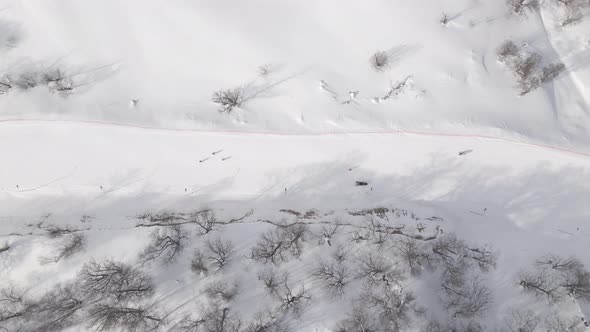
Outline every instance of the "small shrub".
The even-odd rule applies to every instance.
[[[382,71],[388,68],[389,66],[390,59],[390,55],[385,51],[378,51],[372,55],[370,59],[370,63],[373,68],[378,71]]]
[[[232,89],[227,89],[218,91],[213,94],[212,98],[212,102],[221,106],[219,110],[221,112],[231,113],[235,108],[239,108],[242,104],[244,100],[244,91],[240,88],[236,88]]]

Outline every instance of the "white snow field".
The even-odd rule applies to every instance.
[[[459,332],[476,331],[537,332],[586,331],[590,312],[590,204],[590,2],[586,0],[415,0],[321,1],[231,0],[0,0],[0,331],[384,332],[389,331]]]

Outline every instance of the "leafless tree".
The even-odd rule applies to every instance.
[[[520,52],[519,47],[511,40],[506,40],[498,47],[496,53],[497,53],[498,59],[500,62],[508,64],[510,62],[514,59],[518,57]]]
[[[443,13],[441,18],[439,22],[440,22],[441,25],[446,26],[447,26],[450,20],[449,16],[447,15],[449,14]]]
[[[363,279],[366,284],[370,287],[382,283],[386,284],[387,286],[400,284],[403,279],[403,271],[396,266],[389,262],[382,256],[370,253],[359,256],[357,266],[358,266],[357,277]]]
[[[194,225],[198,226],[198,231],[200,235],[205,235],[216,229],[216,228],[219,223],[215,214],[212,210],[206,209],[205,210],[201,210],[193,212],[188,216],[188,220]]]
[[[589,272],[581,268],[565,275],[561,285],[569,295],[576,299],[582,299],[586,301],[590,301],[590,272]]]
[[[175,261],[179,254],[184,248],[187,237],[185,230],[179,225],[170,226],[156,229],[151,233],[151,241],[140,255],[140,260],[144,263],[159,259],[161,259],[166,263],[171,263]]]
[[[482,271],[487,271],[495,266],[497,259],[497,254],[492,250],[484,248],[471,247],[464,241],[460,239],[453,233],[449,233],[444,236],[436,239],[432,245],[433,259],[437,260],[445,266],[450,266],[452,265],[459,266],[458,263],[465,264],[476,263]]]
[[[82,296],[77,290],[75,284],[71,283],[63,286],[59,285],[31,304],[27,313],[27,320],[39,322],[41,324],[35,324],[35,330],[42,331],[60,331],[76,323],[79,319],[78,314],[83,306]]]
[[[337,262],[339,263],[343,263],[344,261],[348,260],[348,258],[350,251],[348,248],[343,245],[339,245],[334,248],[334,249],[331,255],[332,259]]]
[[[416,240],[409,238],[405,238],[395,243],[394,248],[398,250],[402,258],[404,263],[408,266],[412,275],[419,275],[423,270],[427,268],[432,267],[432,259],[429,254]]]
[[[236,88],[232,89],[228,89],[220,90],[214,93],[211,100],[214,103],[220,105],[221,108],[218,110],[221,112],[231,113],[234,109],[240,107],[244,101],[244,92],[242,88]]]
[[[268,269],[258,274],[258,279],[262,281],[266,290],[268,294],[274,297],[278,297],[280,288],[284,283],[288,281],[288,273],[278,273],[273,269]]]
[[[27,313],[28,305],[24,296],[24,292],[13,286],[11,286],[0,289],[0,331],[4,330],[9,331],[8,327],[17,325],[17,321],[22,320]]]
[[[491,292],[482,279],[478,276],[463,276],[459,274],[464,272],[450,272],[449,269],[443,274],[443,279],[441,287],[443,293],[441,300],[448,310],[452,313],[453,317],[458,317],[469,318],[482,315],[489,307],[492,301]]]
[[[524,95],[553,80],[562,72],[565,70],[564,64],[558,62],[541,67],[541,63],[542,57],[536,53],[527,53],[521,52],[514,42],[510,41],[506,41],[498,48],[497,53],[499,61],[507,65],[514,73],[517,78],[517,82],[520,90],[520,95]]]
[[[560,332],[564,331],[571,332],[581,332],[588,331],[588,327],[583,321],[576,317],[568,318],[560,316],[559,313],[553,313],[544,319],[542,328],[542,332]]]
[[[153,309],[139,306],[137,307],[125,306],[117,304],[105,304],[101,303],[89,308],[88,325],[94,328],[98,331],[106,331],[118,329],[122,329],[126,331],[152,331],[157,329],[162,323],[162,319],[158,313]]]
[[[541,257],[535,261],[535,266],[542,268],[550,268],[553,270],[560,271],[568,273],[574,271],[585,268],[584,267],[583,263],[576,258],[572,256],[566,258],[562,257],[552,254]]]
[[[22,90],[27,90],[35,87],[39,85],[40,81],[40,79],[39,74],[33,71],[25,71],[27,72],[20,73],[16,78],[14,81],[14,86]]]
[[[71,77],[66,75],[61,69],[57,68],[57,69],[48,70],[42,74],[42,82],[45,83],[52,92],[67,93],[71,92],[74,88],[74,83]]]
[[[507,0],[510,2],[512,11],[515,15],[520,15],[524,13],[528,10],[530,11],[538,8],[539,4],[538,0]]]
[[[351,274],[345,264],[337,262],[326,263],[322,261],[318,261],[312,271],[312,275],[319,279],[329,294],[333,296],[342,296],[345,288],[351,281]]]
[[[404,331],[409,325],[411,321],[411,313],[415,310],[414,297],[410,292],[405,291],[401,283],[397,285],[382,283],[378,285],[371,287],[366,286],[361,298],[364,304],[376,311],[379,323],[385,331],[396,331],[394,332]]]
[[[297,258],[299,258],[303,250],[303,243],[306,239],[307,229],[306,225],[302,223],[298,223],[287,227],[277,227],[263,234],[252,250],[251,255],[252,259],[266,263],[270,262],[275,263],[288,260],[289,254]]]
[[[71,234],[80,231],[80,230],[68,225],[63,226],[61,225],[48,224],[46,225],[42,225],[41,228],[42,228],[46,231],[47,235],[51,238],[55,238],[62,237],[60,236]]]
[[[377,332],[382,330],[377,326],[376,320],[371,315],[365,308],[359,306],[355,306],[351,312],[347,314],[347,316],[344,320],[340,322],[336,332]]]
[[[262,64],[264,65],[260,65],[257,69],[258,74],[262,77],[265,78],[271,75],[273,72],[275,68],[274,67],[272,64]]]
[[[289,330],[287,326],[283,323],[282,318],[280,314],[269,311],[265,311],[256,314],[253,321],[249,323],[247,327],[242,331],[247,332],[288,332]]]
[[[84,234],[80,233],[71,233],[57,245],[56,251],[52,256],[48,257],[43,257],[40,259],[42,263],[55,263],[63,259],[66,259],[84,250],[86,242],[86,238]]]
[[[545,297],[551,302],[556,302],[560,300],[564,295],[557,281],[553,275],[549,275],[542,273],[527,273],[522,275],[519,281],[519,285],[522,287],[525,292],[532,294],[539,297]]]
[[[381,101],[386,100],[390,98],[395,97],[403,93],[407,86],[411,78],[411,76],[407,76],[405,79],[395,84],[391,83],[390,89],[388,91],[384,96],[380,98]]]
[[[192,271],[198,274],[207,274],[209,270],[208,266],[207,259],[202,251],[198,250],[195,253],[191,262],[191,267]]]
[[[302,281],[298,288],[292,289],[289,285],[289,280],[284,280],[278,292],[278,298],[280,299],[281,303],[279,308],[281,312],[291,312],[297,315],[300,313],[307,303],[311,300],[311,296],[305,288],[305,285]]]
[[[320,238],[320,243],[318,244],[327,244],[328,246],[332,246],[332,240],[333,238],[336,234],[339,229],[340,225],[341,224],[337,221],[336,223],[322,226]]]
[[[207,286],[205,290],[205,294],[212,300],[217,300],[227,302],[233,300],[238,293],[238,284],[236,283],[230,285],[226,282],[222,281],[214,281]]]
[[[531,310],[513,310],[508,317],[506,317],[504,321],[509,332],[538,332],[542,321],[541,317],[540,317]]]
[[[201,317],[197,318],[194,318],[189,315],[189,316],[184,317],[175,327],[178,331],[185,332],[202,332],[204,329],[204,325],[206,321],[205,319]]]
[[[212,304],[204,311],[203,316],[205,319],[204,332],[239,332],[242,324],[240,319],[237,314],[233,313],[230,308],[222,305],[216,304]]]
[[[6,74],[1,77],[0,78],[0,94],[5,94],[7,93],[14,88],[14,84],[13,79],[11,75]]]
[[[206,306],[202,307],[197,318],[189,316],[182,319],[174,328],[179,331],[186,332],[237,332],[244,331],[241,329],[242,324],[238,315],[233,312],[230,308],[218,302],[213,301]]]
[[[390,60],[390,56],[388,52],[386,51],[377,51],[372,55],[370,59],[370,63],[373,68],[378,71],[382,71],[386,69],[389,65]]]
[[[522,275],[519,282],[524,291],[540,297],[545,297],[551,302],[556,302],[562,299],[566,294],[576,299],[580,299],[590,301],[590,272],[587,271],[582,263],[576,257],[568,257],[566,258],[555,255],[547,255],[536,260],[535,265],[535,269]]]
[[[99,262],[92,260],[84,265],[78,275],[80,288],[82,292],[87,298],[99,300],[106,299],[114,299],[118,301],[122,301],[145,298],[151,296],[154,291],[153,283],[151,277],[143,272],[129,265],[111,260]]]
[[[562,19],[561,27],[564,27],[578,22],[582,20],[584,16],[584,11],[587,11],[590,6],[590,2],[586,0],[555,0],[565,11],[565,15]]]
[[[9,250],[10,249],[10,245],[7,241],[3,241],[5,242],[0,243],[0,254]]]
[[[219,238],[213,240],[207,240],[205,244],[206,248],[207,255],[207,259],[215,272],[218,272],[225,268],[229,262],[230,258],[234,251],[233,245],[231,241],[225,241]]]

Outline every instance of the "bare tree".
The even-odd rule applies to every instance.
[[[179,323],[174,326],[178,331],[185,332],[202,332],[204,328],[204,325],[206,321],[205,319],[201,317],[195,318],[189,315],[188,315],[182,319]]]
[[[178,255],[184,248],[187,237],[186,233],[180,224],[167,227],[158,228],[151,233],[151,241],[140,255],[140,260],[144,263],[159,259],[161,259],[166,263],[171,263],[175,261]]]
[[[538,332],[542,321],[540,317],[531,310],[513,310],[511,313],[504,321],[509,332]]]
[[[351,275],[348,269],[344,264],[336,262],[328,263],[322,261],[318,261],[312,271],[312,275],[319,279],[329,294],[333,296],[342,296],[345,288],[351,281]]]
[[[80,288],[83,294],[90,299],[102,300],[103,299],[114,299],[118,301],[122,301],[145,298],[151,296],[154,291],[153,283],[151,277],[140,270],[126,264],[109,260],[98,262],[92,260],[84,265],[78,275]]]
[[[300,285],[297,289],[293,289],[289,286],[289,282],[286,278],[282,284],[278,292],[278,297],[281,302],[279,310],[283,312],[291,312],[298,315],[305,306],[311,299],[311,295],[309,293],[305,288],[305,285],[302,281]]]
[[[5,242],[0,243],[0,254],[9,250],[11,246],[10,245],[7,241],[3,241]]]
[[[216,228],[219,223],[215,214],[212,210],[206,209],[205,210],[201,210],[193,212],[188,216],[188,220],[193,224],[198,225],[198,231],[200,235],[205,235],[216,229]]]
[[[566,258],[562,257],[552,254],[541,257],[535,261],[535,266],[542,268],[550,268],[554,270],[568,273],[574,271],[584,268],[584,265],[576,258],[572,256]]]
[[[48,257],[43,257],[40,259],[42,263],[55,263],[63,259],[66,259],[84,250],[86,242],[86,237],[81,233],[71,233],[57,245],[56,252],[52,256]]]
[[[433,259],[435,259],[444,266],[457,265],[459,263],[468,265],[471,263],[476,263],[482,271],[487,271],[495,266],[497,260],[497,256],[495,252],[489,249],[483,248],[471,247],[464,241],[460,239],[453,233],[450,233],[445,236],[438,238],[432,245]]]
[[[432,267],[432,259],[429,254],[422,246],[418,244],[416,240],[409,238],[404,238],[397,242],[394,246],[398,251],[403,259],[403,261],[409,268],[412,275],[419,275],[425,268]]]
[[[202,315],[205,319],[204,328],[203,332],[239,332],[242,324],[240,319],[237,314],[233,313],[230,308],[225,306],[214,303],[204,310],[203,315]]]
[[[207,260],[203,252],[199,250],[198,249],[195,253],[191,262],[191,267],[192,271],[196,273],[205,275],[207,274],[209,270]]]
[[[64,93],[68,93],[74,90],[74,83],[71,77],[66,75],[61,69],[57,68],[57,69],[48,70],[42,74],[42,82],[45,83],[52,92]]]
[[[261,312],[256,314],[253,321],[249,323],[247,327],[242,331],[247,332],[288,332],[289,330],[285,325],[282,320],[282,315],[269,311],[265,312]]]
[[[0,78],[0,94],[5,94],[7,93],[14,88],[14,84],[12,75],[6,74],[1,77]]]
[[[0,331],[4,330],[10,331],[9,327],[14,327],[27,315],[28,305],[24,297],[24,292],[12,286],[4,288],[0,289]]]
[[[218,302],[213,302],[202,308],[197,318],[189,316],[182,319],[174,328],[179,331],[186,332],[236,332],[243,331],[241,328],[242,324],[240,319],[237,314],[233,313],[230,308]]]
[[[443,12],[441,19],[439,21],[440,24],[444,26],[447,26],[450,20],[449,16],[447,16],[449,15]]]
[[[31,89],[39,85],[40,81],[40,79],[39,74],[33,71],[28,71],[20,73],[14,81],[14,86],[22,90],[26,90]]]
[[[262,281],[266,290],[269,295],[277,297],[279,296],[279,290],[282,284],[288,281],[288,273],[276,273],[274,269],[268,269],[258,274],[258,279]]]
[[[375,255],[370,252],[359,257],[357,265],[358,266],[357,277],[363,279],[366,284],[371,287],[378,284],[383,283],[387,285],[395,285],[400,284],[403,279],[403,271],[386,260],[381,256]]]
[[[244,101],[244,93],[242,88],[235,88],[233,89],[228,89],[220,90],[214,93],[211,100],[212,102],[221,106],[219,110],[221,112],[231,113],[234,109],[240,107]]]
[[[89,309],[88,325],[94,328],[98,331],[107,331],[117,329],[123,329],[127,331],[152,331],[157,329],[162,323],[162,319],[156,311],[147,307],[136,307],[124,306],[117,304],[97,304]]]
[[[328,246],[332,246],[332,240],[333,238],[336,234],[341,224],[337,221],[336,223],[322,226],[319,245],[320,244],[327,244]]]
[[[205,288],[205,294],[210,298],[214,300],[218,300],[226,302],[233,300],[238,293],[238,285],[239,284],[235,283],[231,285],[223,281],[214,281]]]
[[[561,26],[564,27],[578,22],[582,20],[584,16],[584,11],[587,11],[590,6],[590,2],[586,0],[555,0],[564,10],[565,14],[562,20]]]
[[[517,45],[511,40],[506,40],[498,47],[496,52],[498,57],[498,60],[503,63],[508,63],[519,56],[520,51]]]
[[[338,263],[342,263],[348,259],[348,256],[350,251],[346,247],[342,245],[337,245],[339,246],[336,246],[331,255],[332,259]]]
[[[443,292],[442,301],[448,310],[452,312],[453,317],[460,317],[469,318],[481,315],[486,312],[490,305],[492,300],[491,296],[491,292],[479,276],[468,277],[461,280],[456,280],[457,276],[449,275],[445,275],[441,287]]]
[[[547,255],[536,260],[534,270],[523,274],[520,279],[519,283],[523,288],[524,291],[540,297],[545,297],[551,302],[556,302],[562,299],[566,294],[576,299],[582,299],[590,302],[590,272],[587,271],[582,263],[576,257],[568,257],[566,258],[555,255]]]
[[[524,13],[528,10],[529,11],[534,10],[538,8],[539,4],[538,0],[507,0],[509,1],[511,5],[512,13],[516,15],[520,15]]]
[[[277,227],[263,234],[252,250],[251,254],[251,258],[257,261],[277,263],[281,261],[288,261],[289,254],[297,258],[299,258],[303,250],[303,243],[306,237],[307,229],[306,225],[302,223],[298,223],[287,227]]]
[[[590,272],[589,272],[581,268],[565,275],[563,281],[561,285],[569,295],[576,299],[582,299],[586,301],[590,301]]]
[[[47,293],[37,301],[30,305],[27,314],[27,320],[32,321],[41,322],[35,326],[35,330],[42,331],[60,331],[76,323],[79,319],[78,314],[83,306],[82,296],[78,292],[75,284],[67,284],[64,286],[59,285]]]
[[[347,316],[344,320],[340,322],[338,328],[335,332],[377,332],[382,330],[377,326],[375,318],[364,308],[359,306],[355,306],[351,312],[347,314]]]
[[[522,275],[519,281],[519,285],[522,287],[525,292],[532,294],[539,297],[545,297],[551,302],[556,302],[560,300],[563,296],[562,290],[560,289],[559,285],[553,275],[549,275],[542,273],[527,273]]]
[[[231,241],[225,241],[219,238],[213,240],[207,240],[205,244],[207,254],[207,258],[210,264],[216,272],[218,272],[225,268],[229,262],[230,258],[234,251],[233,245]]]
[[[378,285],[370,287],[366,286],[361,298],[364,304],[376,311],[379,323],[385,331],[393,331],[397,332],[402,331],[409,326],[411,319],[411,313],[415,310],[414,305],[414,296],[409,292],[405,291],[401,283],[395,285],[391,284],[382,283]]]
[[[558,62],[541,67],[542,57],[536,53],[527,53],[521,52],[514,42],[509,40],[500,45],[497,50],[498,60],[507,65],[514,73],[517,78],[517,82],[520,90],[520,95],[524,95],[553,80],[559,76],[559,74],[565,70],[565,64]]]
[[[390,56],[388,52],[386,51],[378,51],[373,54],[369,60],[371,65],[374,69],[378,71],[382,71],[386,69],[389,65],[390,60]]]

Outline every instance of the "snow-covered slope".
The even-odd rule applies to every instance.
[[[562,27],[565,10],[558,2],[546,0],[515,15],[508,2],[464,0],[276,1],[184,0],[0,1],[0,331],[135,330],[243,332],[472,331],[584,331],[590,288],[588,241],[590,145],[589,92],[590,18]],[[538,54],[537,73],[550,64],[564,63],[565,69],[524,95],[512,70],[519,56]],[[119,283],[134,289],[92,288],[90,275],[98,270],[115,270],[109,261],[137,278]],[[212,101],[213,92],[237,88],[243,101],[227,113]],[[497,49],[505,40],[513,40],[520,51],[514,62],[498,60]],[[210,249],[217,244],[231,246],[228,263],[219,269],[219,255]],[[371,64],[373,54],[383,50],[389,62],[377,71]],[[341,274],[341,288],[329,284],[326,270]],[[157,240],[173,240],[154,256]],[[271,256],[263,256],[264,245],[277,245]],[[268,288],[268,276],[275,273],[277,285]]]

